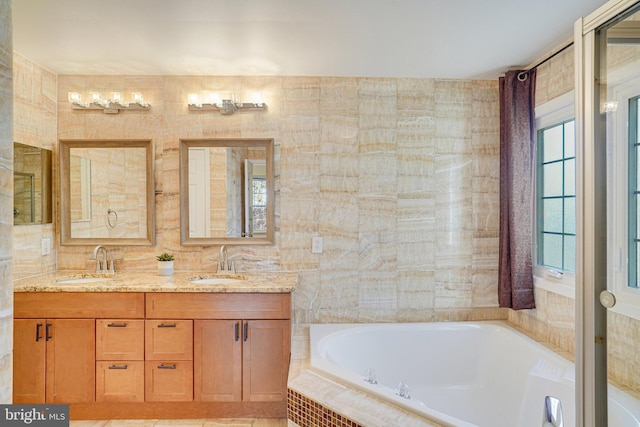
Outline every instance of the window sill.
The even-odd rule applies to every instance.
[[[553,279],[537,276],[539,275],[534,275],[534,286],[537,288],[564,296],[568,298],[575,299],[575,280],[572,278],[564,278],[561,282]]]

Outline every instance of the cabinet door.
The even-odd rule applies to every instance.
[[[238,320],[195,320],[194,325],[194,400],[201,401],[241,401],[242,395],[242,322]]]
[[[46,347],[46,401],[52,403],[63,403],[90,402],[94,401],[95,391],[95,321],[91,319],[56,319],[50,321],[49,336]]]
[[[14,347],[13,370],[13,403],[19,404],[32,403],[45,403],[45,319],[15,319],[14,324]]]
[[[290,320],[253,320],[245,322],[247,326],[243,339],[243,401],[285,401],[287,396],[287,380],[290,355]]]
[[[193,320],[145,320],[145,360],[193,360]]]
[[[98,319],[96,322],[96,360],[144,360],[144,320],[118,319]]]

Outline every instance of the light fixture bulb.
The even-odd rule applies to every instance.
[[[132,101],[135,103],[142,105],[144,104],[144,98],[142,93],[140,92],[132,92]]]
[[[91,102],[100,104],[102,99],[102,96],[100,92],[91,92],[90,94]]]
[[[189,94],[188,95],[188,104],[190,105],[194,105],[198,107],[201,107],[201,104],[199,99],[199,95],[196,93],[191,93]]]
[[[216,105],[216,106],[221,104],[221,99],[218,93],[213,92],[209,92],[208,94],[207,92],[206,100],[208,104]]]
[[[80,93],[76,92],[68,92],[68,102],[73,103],[80,104],[82,100],[82,97]]]
[[[121,92],[112,92],[111,95],[111,102],[122,105],[123,103],[123,98]]]
[[[264,99],[261,92],[255,91],[256,92],[251,92],[248,101],[252,103],[257,105],[261,105],[264,104]]]

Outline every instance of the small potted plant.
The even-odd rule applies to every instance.
[[[158,270],[160,275],[167,276],[173,274],[173,267],[174,255],[164,252],[157,256],[156,257],[158,264]]]

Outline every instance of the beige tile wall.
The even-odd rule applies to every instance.
[[[57,168],[57,159],[56,155],[57,145],[57,76],[14,52],[13,59],[14,93],[13,100],[13,141],[46,149],[53,150],[53,170],[55,175]],[[20,278],[47,272],[55,271],[56,265],[55,235],[53,223],[44,225],[23,225],[15,226],[13,230],[14,250],[14,278]],[[41,256],[41,242],[42,238],[49,238],[53,249],[50,255]],[[54,218],[56,213],[56,206],[54,202]],[[58,192],[54,190],[54,196]]]
[[[498,123],[497,82],[420,79],[325,78],[301,77],[194,77],[60,76],[57,96],[56,76],[16,54],[14,61],[15,85],[15,140],[56,150],[56,96],[59,107],[59,137],[63,139],[84,138],[152,138],[155,145],[156,188],[162,192],[156,196],[157,245],[153,248],[110,248],[116,256],[125,256],[118,268],[143,270],[155,268],[154,255],[165,249],[175,253],[177,270],[214,270],[218,247],[180,247],[179,238],[178,138],[268,137],[276,140],[276,245],[270,247],[232,246],[231,255],[241,270],[283,270],[300,272],[300,285],[293,298],[297,322],[414,321],[507,318],[507,311],[496,308],[498,233]],[[574,300],[541,289],[536,290],[537,311],[508,312],[509,320],[533,334],[573,353]],[[185,94],[207,88],[238,92],[261,90],[269,106],[268,113],[225,115],[188,113]],[[72,111],[66,101],[67,92],[92,90],[142,91],[153,106],[150,112],[127,112],[117,115]],[[40,257],[40,238],[54,235],[53,226],[15,227],[15,277],[35,274],[55,268],[55,256]],[[571,48],[538,70],[537,104],[542,103],[573,89],[573,53]],[[61,269],[85,269],[93,267],[88,258],[91,247],[65,247],[58,249]],[[627,376],[635,356],[617,352],[609,359],[618,360],[620,377]],[[635,330],[639,322],[626,318],[614,319],[619,331]],[[324,254],[311,254],[311,236],[324,236]],[[625,340],[626,332],[614,336],[613,341]]]
[[[276,146],[276,245],[265,247],[232,247],[231,256],[241,270],[275,269],[300,272],[300,283],[295,295],[295,319],[300,322],[409,321],[505,316],[496,306],[498,235],[498,94],[496,81],[466,81],[417,79],[281,77],[191,77],[59,76],[58,136],[62,139],[89,138],[151,138],[155,146],[157,199],[157,244],[155,248],[113,248],[124,260],[118,267],[126,269],[155,269],[154,254],[166,249],[176,255],[176,270],[214,270],[217,247],[180,247],[179,214],[178,143],[180,138],[274,138]],[[269,106],[267,112],[226,115],[188,112],[186,94],[207,89],[244,94],[258,89]],[[150,112],[123,112],[117,115],[72,110],[67,102],[67,91],[141,91],[152,105]],[[58,259],[60,269],[90,268],[89,247],[62,247]],[[324,254],[311,254],[311,237],[324,237]]]
[[[13,127],[12,106],[11,102],[0,102],[0,235],[0,404],[12,403],[12,350],[13,342],[12,338],[13,324],[13,262],[14,258],[12,237],[13,229]],[[11,0],[0,0],[0,100],[10,100],[13,96]]]

